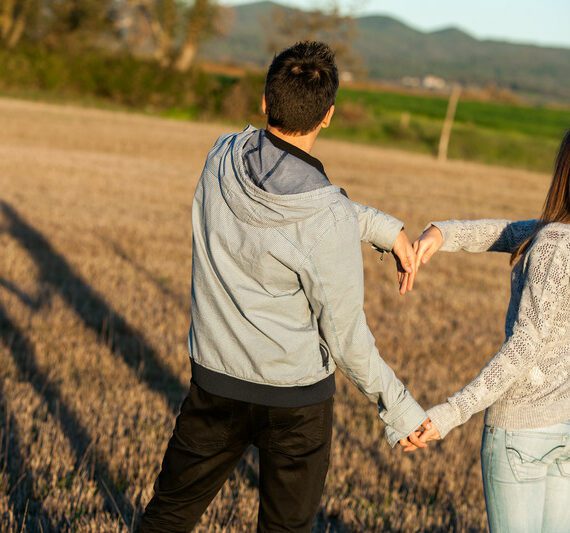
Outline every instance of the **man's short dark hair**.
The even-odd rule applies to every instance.
[[[339,82],[334,53],[326,43],[312,41],[298,43],[275,56],[268,70],[265,85],[265,95],[268,119],[268,124],[277,128],[285,134],[306,134],[315,129],[324,118],[329,108],[334,104]]]

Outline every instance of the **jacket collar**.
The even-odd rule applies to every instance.
[[[328,179],[326,172],[322,163],[320,160],[312,156],[307,152],[275,135],[266,129],[264,131],[267,138],[275,147],[287,152],[292,155],[300,159],[313,167],[321,173]]]

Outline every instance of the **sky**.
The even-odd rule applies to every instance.
[[[546,46],[560,46],[570,48],[570,0],[385,0],[340,0],[340,5],[346,10],[357,15],[376,14],[385,14],[395,17],[417,29],[429,31],[451,26],[456,26],[481,39],[489,38],[517,42],[538,44]],[[281,3],[304,8],[327,5],[327,0],[277,0]],[[224,5],[252,4],[252,0],[220,0]]]

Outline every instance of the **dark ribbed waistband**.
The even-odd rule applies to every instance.
[[[192,372],[192,380],[201,388],[212,394],[244,402],[275,407],[299,407],[319,403],[328,399],[333,396],[336,390],[335,378],[333,374],[318,382],[310,385],[285,387],[254,383],[211,370],[204,367],[192,360],[191,364]]]

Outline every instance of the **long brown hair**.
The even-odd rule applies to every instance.
[[[538,224],[531,236],[517,247],[512,254],[511,259],[511,264],[513,264],[527,251],[538,231],[547,224],[553,222],[570,222],[570,130],[564,134],[555,162],[553,179],[550,186]]]

